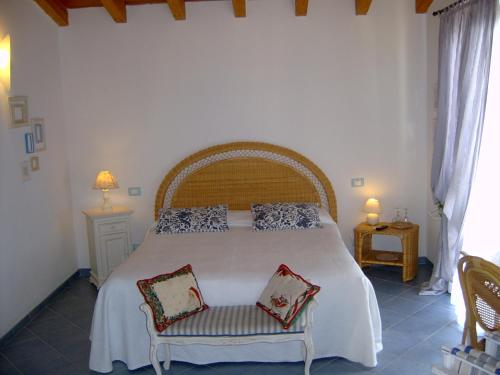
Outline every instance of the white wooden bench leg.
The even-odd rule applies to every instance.
[[[163,365],[163,367],[165,370],[169,370],[170,367],[171,357],[170,345],[169,344],[165,344],[165,361]]]
[[[150,347],[150,353],[149,357],[152,365],[155,371],[156,375],[161,375],[162,373],[161,367],[157,357],[157,351],[158,345],[156,344],[151,344]]]
[[[310,367],[312,363],[314,356],[314,347],[312,337],[308,335],[307,334],[304,341],[305,351],[305,360],[304,358],[305,364],[304,373],[305,375],[309,375],[310,373]]]

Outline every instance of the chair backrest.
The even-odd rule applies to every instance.
[[[466,329],[469,333],[470,337],[470,344],[477,349],[479,345],[477,338],[476,323],[487,332],[492,332],[500,329],[500,267],[479,257],[469,256],[465,256],[459,260],[458,267],[459,275],[466,308],[466,326],[464,332],[464,340]]]

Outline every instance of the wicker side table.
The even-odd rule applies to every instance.
[[[389,227],[380,231],[375,230],[375,226],[372,226],[365,223],[360,223],[354,230],[355,252],[355,258],[360,267],[363,267],[372,264],[379,264],[403,267],[402,278],[404,282],[409,281],[415,278],[418,268],[418,249],[419,227],[417,224],[412,224],[411,228],[405,229],[399,229],[391,227],[389,223],[381,223],[378,225],[389,225]],[[400,238],[402,251],[376,250],[372,248],[372,235],[396,236]]]

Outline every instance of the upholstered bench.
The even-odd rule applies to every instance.
[[[256,343],[277,343],[291,341],[303,341],[305,351],[305,375],[309,375],[310,366],[314,356],[314,349],[312,337],[312,311],[318,304],[313,298],[295,324],[285,330],[280,323],[255,305],[241,306],[235,306],[213,307],[173,324],[161,333],[156,330],[154,323],[152,310],[145,302],[139,307],[147,316],[147,328],[150,338],[150,360],[157,375],[161,374],[161,368],[157,356],[157,349],[160,344],[165,344],[166,358],[163,366],[167,371],[170,366],[170,345],[185,345],[194,344],[217,345],[236,345]]]

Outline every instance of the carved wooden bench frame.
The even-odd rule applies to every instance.
[[[189,345],[194,344],[215,345],[240,345],[256,343],[278,343],[292,341],[301,341],[305,344],[303,352],[305,365],[304,374],[309,375],[312,361],[314,357],[314,348],[312,336],[312,328],[313,318],[312,311],[318,306],[317,302],[313,299],[306,308],[304,328],[303,332],[285,333],[263,334],[256,332],[250,335],[212,336],[200,336],[196,335],[176,336],[171,336],[161,335],[155,328],[152,310],[146,303],[141,304],[140,309],[145,313],[147,330],[150,337],[150,360],[157,375],[162,375],[162,370],[157,355],[157,351],[160,344],[165,344],[165,361],[163,366],[167,371],[170,367],[171,356],[170,351],[170,345]],[[234,306],[235,309],[240,306]]]

